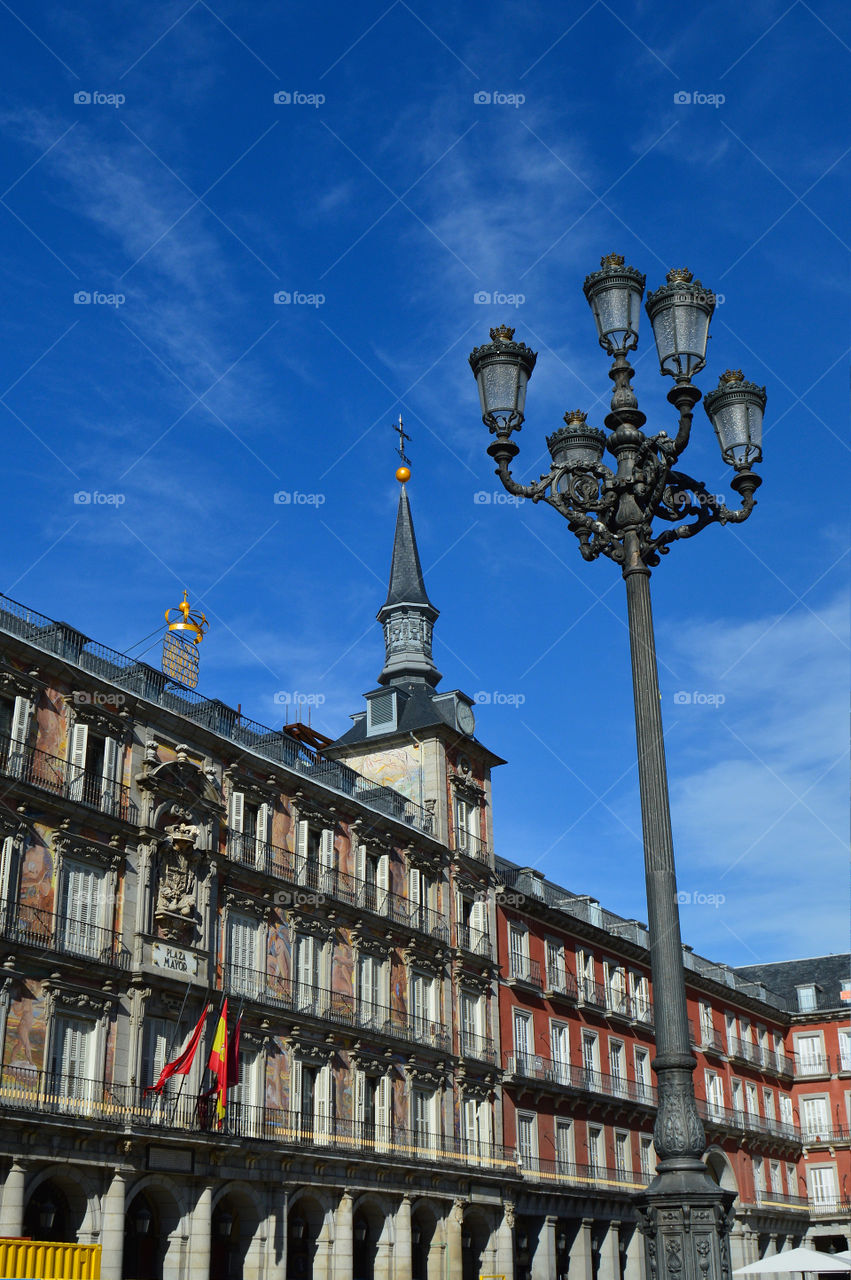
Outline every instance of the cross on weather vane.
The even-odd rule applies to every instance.
[[[399,437],[399,443],[397,449],[398,454],[403,464],[410,466],[410,459],[405,455],[404,444],[405,440],[410,441],[411,437],[404,431],[402,413],[399,414],[398,424],[392,424],[391,429],[398,433]]]

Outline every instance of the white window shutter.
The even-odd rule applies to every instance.
[[[2,918],[5,922],[7,910],[12,906],[12,899],[15,894],[15,889],[12,883],[14,852],[13,836],[4,838],[2,845],[2,855],[0,855],[0,909],[3,913]]]
[[[72,799],[81,800],[84,796],[84,773],[88,741],[88,725],[79,722],[74,725],[71,738],[70,757],[71,774],[70,781],[70,794]]]
[[[271,843],[272,835],[272,807],[267,803],[262,803],[259,807],[257,817],[256,844],[256,864],[259,869],[267,866],[268,847]]]
[[[242,833],[244,828],[244,792],[234,790],[231,793],[229,807],[229,826],[231,830],[237,833]]]
[[[117,786],[119,767],[119,744],[115,738],[109,736],[104,739],[101,797],[101,807],[104,812],[113,813],[118,810],[117,795]]]
[[[464,1135],[467,1151],[475,1152],[478,1136],[478,1122],[476,1101],[471,1098],[466,1098],[463,1104],[463,1113]]]
[[[300,881],[303,876],[307,865],[309,842],[309,825],[306,820],[302,819],[297,822],[296,833],[296,876]]]
[[[389,854],[383,854],[378,860],[376,874],[376,882],[379,893],[379,900],[378,902],[379,910],[383,912],[387,910],[388,901],[387,896],[390,884],[390,863]]]
[[[323,868],[327,870],[333,869],[335,861],[334,830],[330,828],[326,828],[321,831],[320,848],[320,862]]]
[[[305,1120],[309,1123],[310,1118],[302,1117],[302,1098],[303,1080],[302,1061],[291,1054],[290,1083],[290,1112],[299,1127],[305,1128]]]
[[[358,1140],[362,1138],[365,1113],[366,1076],[361,1069],[355,1068],[354,1073],[353,1087],[354,1095],[354,1115],[357,1127],[356,1131]]]
[[[355,851],[355,875],[358,881],[362,883],[366,882],[366,847],[362,844],[357,844]]]
[[[333,1128],[333,1090],[334,1080],[332,1067],[330,1063],[326,1063],[321,1069],[318,1075],[316,1097],[316,1136],[319,1141],[329,1141]]]
[[[11,726],[11,738],[14,743],[25,745],[28,732],[31,704],[28,699],[21,696],[16,696],[14,704]]]
[[[478,895],[472,906],[470,918],[471,928],[478,931],[483,935],[487,933],[487,903]]]
[[[422,881],[420,869],[413,867],[409,871],[409,899],[413,905],[418,906],[421,904],[421,897]]]

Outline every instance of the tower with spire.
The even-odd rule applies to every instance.
[[[382,685],[396,684],[409,680],[421,680],[434,689],[442,678],[433,661],[432,652],[433,627],[439,613],[429,599],[425,588],[406,485],[403,481],[400,492],[387,599],[376,615],[384,631],[385,664],[377,680]]]

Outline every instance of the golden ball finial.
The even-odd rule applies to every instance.
[[[411,470],[406,466],[401,466],[395,471],[395,476],[398,482],[403,483],[407,482],[411,476]]]

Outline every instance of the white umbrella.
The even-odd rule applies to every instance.
[[[840,1256],[804,1247],[800,1247],[781,1252],[733,1271],[733,1276],[746,1276],[766,1274],[780,1274],[814,1272],[839,1272],[846,1273],[851,1272],[851,1259],[844,1259]]]

